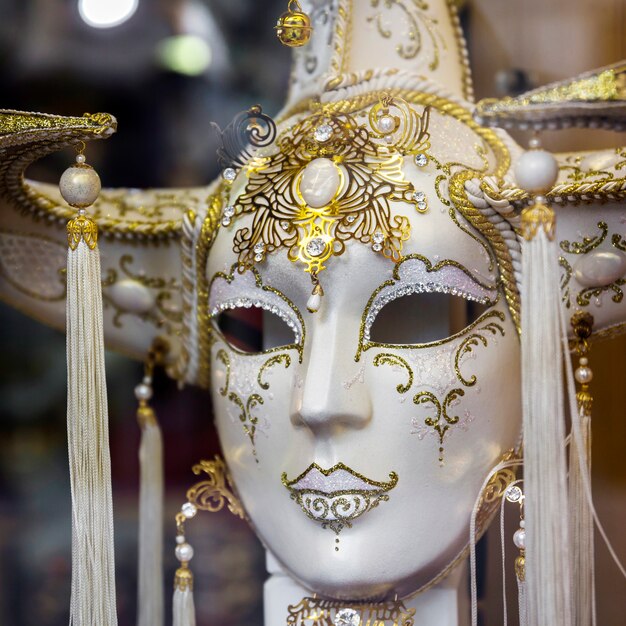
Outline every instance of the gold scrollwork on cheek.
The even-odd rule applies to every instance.
[[[225,383],[223,387],[219,389],[219,394],[225,397],[227,395],[228,391],[230,376],[230,359],[226,350],[220,349],[216,355],[216,359],[220,361],[225,367]]]
[[[585,254],[599,246],[606,238],[608,233],[608,226],[606,222],[601,221],[597,223],[597,228],[601,231],[599,235],[593,236],[584,236],[581,242],[571,242],[567,240],[560,241],[560,248],[565,252],[571,254]]]
[[[460,369],[460,362],[462,358],[472,353],[474,348],[481,344],[486,348],[488,344],[488,337],[480,333],[490,333],[493,337],[497,337],[498,332],[501,336],[505,336],[505,331],[503,327],[495,321],[491,321],[483,326],[476,327],[476,332],[471,333],[462,341],[455,355],[454,360],[455,371],[458,378],[461,383],[466,386],[474,386],[478,380],[475,374],[468,378],[463,376]],[[494,311],[497,317],[500,321],[504,322],[505,318],[504,314],[499,311]]]
[[[370,0],[371,8],[378,9],[382,3],[388,9],[398,8],[403,12],[409,28],[407,36],[409,43],[400,43],[395,47],[399,56],[404,59],[413,59],[421,52],[424,46],[424,30],[427,34],[432,44],[432,58],[428,66],[431,71],[435,71],[439,67],[440,57],[440,46],[445,49],[446,45],[443,38],[437,30],[438,20],[428,14],[429,4],[423,0],[382,0]],[[385,24],[382,10],[366,19],[369,23],[374,22],[381,37],[389,40],[392,36],[392,32]]]
[[[283,363],[286,370],[291,366],[291,357],[287,354],[279,354],[274,356],[269,359],[262,365],[260,369],[257,377],[257,381],[260,387],[265,390],[268,390],[270,386],[269,382],[263,382],[263,374],[268,370],[275,365]]]
[[[401,394],[406,393],[412,387],[414,378],[412,369],[405,359],[397,355],[384,353],[378,353],[373,360],[373,365],[377,367],[383,365],[389,365],[403,368],[407,372],[408,378],[407,383],[404,384],[400,383],[396,386],[396,390]]]
[[[187,499],[199,509],[211,512],[219,512],[226,504],[230,512],[242,519],[246,519],[244,509],[235,493],[232,479],[224,461],[218,455],[212,461],[202,460],[191,468],[195,475],[207,474],[208,478],[193,485],[187,492]]]
[[[459,420],[459,416],[449,416],[450,404],[466,394],[460,387],[449,391],[442,402],[431,392],[427,391],[423,391],[416,394],[413,399],[414,404],[418,405],[429,404],[434,408],[434,414],[426,417],[423,422],[437,433],[439,441],[439,462],[443,465],[444,457],[444,439],[451,426],[458,424]]]

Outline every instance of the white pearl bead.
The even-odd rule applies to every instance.
[[[582,256],[577,262],[574,267],[574,276],[578,283],[585,287],[599,287],[608,285],[626,274],[626,255],[619,251],[605,250],[595,250]]]
[[[584,366],[588,365],[588,358],[584,357],[581,357],[579,360],[579,364],[582,366]]]
[[[519,187],[530,193],[543,193],[549,190],[553,186],[557,179],[558,175],[558,163],[552,154],[543,150],[530,150],[521,155],[516,162],[514,170],[517,183]]]
[[[532,149],[539,149],[541,146],[541,142],[539,138],[537,137],[532,137],[529,141],[529,148]]]
[[[85,155],[83,154],[77,154],[76,159],[75,159],[77,163],[82,164],[84,164],[86,160]]]
[[[321,295],[314,292],[307,301],[307,308],[309,312],[314,313],[318,311],[320,307],[321,303]]]
[[[142,379],[143,384],[147,385],[151,385],[152,383],[152,377],[150,376],[144,376],[143,381]]]
[[[65,170],[61,177],[59,184],[59,188],[62,196],[69,205],[78,208],[83,208],[91,205],[97,198],[101,189],[101,184],[100,179],[96,171],[89,167],[85,166],[79,167],[75,165]]]
[[[525,529],[520,528],[514,533],[513,537],[513,541],[515,545],[518,549],[525,549]]]
[[[341,182],[340,171],[337,165],[331,160],[327,158],[317,158],[310,162],[303,170],[299,185],[299,189],[302,196],[307,205],[313,208],[320,208],[328,205],[338,192]]]
[[[179,544],[183,544],[187,541],[186,540],[184,535],[177,535],[176,538],[176,543]]]
[[[395,126],[395,120],[391,116],[387,115],[383,115],[378,121],[378,125],[382,132],[387,133],[393,131]]]
[[[141,383],[135,387],[134,391],[135,395],[138,400],[149,400],[152,396],[153,392],[151,387],[145,384]]]
[[[521,519],[523,520],[520,520],[520,526],[521,528],[525,528],[525,520]]]
[[[543,195],[536,195],[534,199],[534,203],[546,205],[547,203],[547,198]]]
[[[177,559],[182,562],[186,562],[190,561],[193,557],[194,551],[191,545],[187,543],[182,543],[184,544],[178,545],[175,549],[175,554]]]
[[[582,384],[588,384],[593,378],[593,374],[592,370],[588,367],[578,367],[575,372],[575,377],[578,382]]]

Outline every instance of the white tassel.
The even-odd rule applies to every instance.
[[[527,603],[526,584],[525,580],[518,579],[517,578],[518,590],[519,616],[519,626],[528,626],[527,609]]]
[[[173,626],[196,626],[195,609],[193,595],[193,576],[186,562],[182,562],[181,567],[177,570],[175,578],[175,589],[173,599]]]
[[[112,493],[111,482],[103,334],[100,259],[96,245],[97,231],[95,223],[81,214],[68,225],[69,248],[67,270],[67,289],[68,439],[72,502],[72,573],[70,626],[115,626],[117,622],[115,596]]]
[[[139,406],[138,417],[141,427],[141,441],[139,450],[140,472],[139,529],[138,598],[138,626],[163,626],[164,620],[162,571],[163,527],[163,453],[161,430],[152,409],[147,406]]]
[[[554,212],[539,202],[522,213],[523,244],[522,257],[523,280],[521,297],[522,311],[522,362],[525,506],[526,532],[526,594],[528,602],[528,626],[572,626],[571,573],[565,444],[565,409],[563,387],[563,361],[559,287],[557,266],[558,252],[554,238]]]
[[[570,497],[572,544],[574,548],[574,579],[575,617],[574,626],[589,626],[592,622],[592,601],[594,585],[594,529],[593,516],[584,487],[581,469],[583,463],[582,471],[589,471],[588,462],[590,458],[590,417],[585,414],[581,407],[580,424],[585,450],[579,451],[573,437],[570,441]]]

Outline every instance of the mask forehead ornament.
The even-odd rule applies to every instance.
[[[257,155],[245,166],[249,181],[235,204],[225,207],[222,225],[227,227],[235,217],[253,214],[252,225],[240,227],[233,236],[233,251],[237,253],[240,271],[262,262],[269,253],[284,247],[290,260],[303,264],[305,272],[310,274],[314,287],[308,306],[312,313],[319,308],[323,292],[318,277],[331,257],[344,254],[347,241],[353,239],[370,246],[372,250],[396,262],[400,259],[403,243],[410,237],[410,225],[407,216],[392,215],[392,202],[402,202],[421,213],[427,210],[426,195],[403,177],[404,157],[413,156],[418,167],[428,163],[427,151],[430,147],[428,128],[429,107],[420,114],[402,99],[383,95],[368,113],[360,113],[366,120],[361,122],[356,114],[339,112],[323,105],[279,136],[275,149],[262,156]],[[236,177],[226,169],[225,178],[232,181]]]

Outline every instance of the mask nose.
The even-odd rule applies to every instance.
[[[348,429],[361,429],[371,421],[371,399],[363,377],[363,365],[354,361],[354,345],[343,338],[356,336],[338,316],[333,316],[333,320],[314,320],[309,332],[309,352],[305,375],[299,393],[294,394],[295,401],[291,415],[291,420],[295,427],[307,427],[317,436],[323,437],[334,436]],[[358,334],[358,327],[354,329]]]

